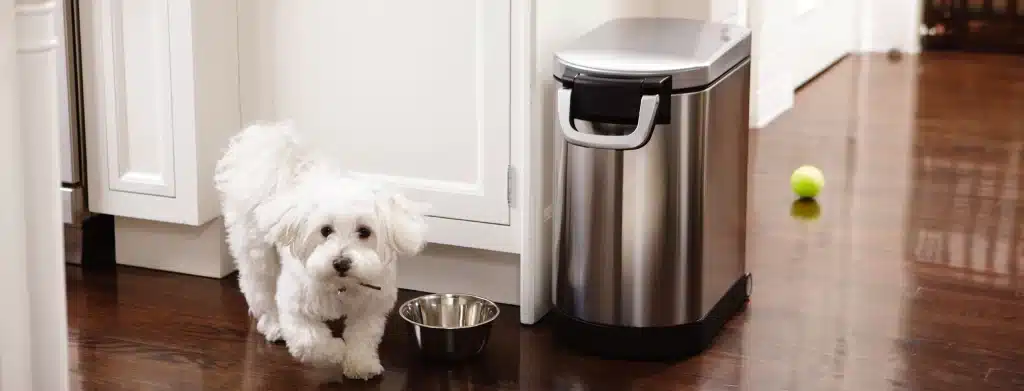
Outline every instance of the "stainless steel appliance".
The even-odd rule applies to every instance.
[[[61,132],[61,187],[63,199],[63,212],[66,261],[87,266],[111,266],[115,264],[114,253],[113,216],[93,214],[88,211],[87,181],[84,140],[83,95],[81,89],[81,49],[79,18],[79,5],[77,0],[64,0],[57,3],[62,19],[56,25],[63,44],[57,55],[59,101],[61,108],[59,115],[59,128]]]
[[[553,296],[559,338],[581,349],[606,356],[640,359],[665,359],[693,355],[705,349],[727,320],[746,305],[751,280],[745,269],[745,226],[746,216],[750,32],[747,28],[681,19],[632,18],[609,21],[556,54],[557,108],[558,127],[564,138],[558,164],[555,207],[555,272]]]
[[[63,23],[59,23],[57,28],[63,39],[63,50],[58,51],[58,69],[61,74],[58,81],[60,103],[62,108],[59,120],[59,126],[61,133],[61,184],[62,190],[64,223],[73,226],[80,226],[87,216],[85,176],[82,109],[82,97],[80,83],[80,50],[78,28],[78,9],[76,0],[66,0],[58,4],[62,7]]]

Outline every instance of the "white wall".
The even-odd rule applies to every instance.
[[[920,52],[920,43],[918,33],[918,28],[921,24],[922,0],[861,0],[861,27],[860,44],[857,50],[861,52],[885,52],[894,48],[904,52],[915,53]]]
[[[753,32],[751,94],[751,127],[761,128],[793,106],[794,93],[793,82],[789,63],[792,59],[790,45],[794,38],[790,32],[795,9],[794,0],[751,0],[748,4],[749,25]]]
[[[657,6],[662,15],[666,16],[679,17],[735,24],[746,25],[746,18],[747,0],[720,0],[698,1],[679,1],[661,0]]]
[[[754,32],[752,55],[753,68],[751,105],[752,127],[761,128],[790,108],[794,102],[793,86],[795,82],[788,62],[793,58],[794,45],[799,45],[800,37],[795,36],[790,25],[796,16],[799,0],[750,0],[738,6],[747,10],[749,25]],[[854,19],[855,32],[854,43],[851,52],[885,52],[895,48],[906,53],[916,53],[921,50],[917,30],[921,20],[921,0],[862,0],[855,2],[853,12],[848,16]],[[732,0],[724,2],[731,4]]]

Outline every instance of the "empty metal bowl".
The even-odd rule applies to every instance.
[[[496,304],[486,299],[477,296],[465,294],[430,294],[411,299],[400,306],[398,312],[408,325],[414,340],[422,354],[430,358],[449,361],[465,359],[476,355],[483,351],[489,339],[491,325],[500,312]]]

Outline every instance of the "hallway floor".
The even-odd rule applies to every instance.
[[[480,360],[458,367],[430,366],[417,359],[398,317],[392,318],[380,351],[386,374],[370,382],[344,380],[334,371],[304,367],[291,359],[284,346],[265,343],[247,317],[245,304],[233,278],[220,281],[130,268],[99,272],[68,266],[69,340],[72,390],[297,390],[301,389],[386,390],[749,390],[753,391],[1024,390],[1024,111],[1024,57],[929,53],[892,62],[883,56],[849,57],[797,93],[795,108],[752,136],[748,268],[754,277],[753,295],[747,311],[729,323],[708,353],[675,364],[608,361],[577,355],[558,346],[545,326],[520,327],[513,308],[506,308],[494,327],[491,345]],[[827,182],[816,219],[792,216],[815,211],[815,205],[795,205],[787,184],[790,172],[801,164],[815,164],[825,172]]]

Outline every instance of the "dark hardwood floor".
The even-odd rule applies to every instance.
[[[710,352],[678,363],[620,362],[580,356],[557,345],[545,325],[520,327],[514,309],[506,309],[494,327],[492,343],[482,358],[460,366],[431,365],[417,358],[397,317],[393,318],[380,349],[386,375],[371,382],[343,380],[336,371],[309,368],[293,362],[283,346],[267,344],[256,333],[234,279],[220,281],[128,268],[94,272],[68,267],[68,295],[72,386],[82,390],[293,390],[306,389],[455,390],[754,390],[759,391],[1024,390],[1024,117],[1024,58],[992,55],[932,54],[890,62],[883,56],[849,57],[799,92],[795,108],[752,137],[748,267],[754,277],[753,297],[747,311],[729,323]],[[820,215],[815,219],[791,215],[811,208],[792,204],[787,175],[800,164],[815,164],[824,170],[828,184],[819,199]]]

